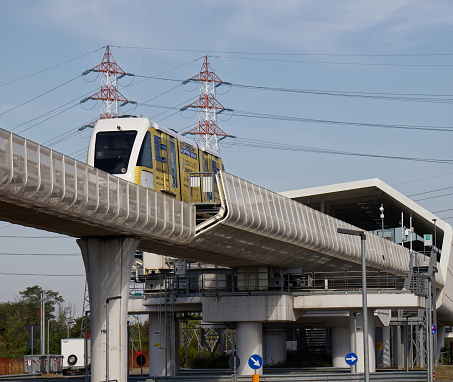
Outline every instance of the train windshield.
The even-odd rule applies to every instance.
[[[95,167],[112,174],[123,174],[127,172],[130,156],[137,132],[138,131],[113,131],[109,132],[99,132],[96,137],[95,152],[94,167]]]

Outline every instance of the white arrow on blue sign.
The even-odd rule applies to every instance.
[[[251,356],[248,361],[249,366],[253,369],[258,369],[262,366],[263,362],[262,357],[256,354],[255,354]]]
[[[347,364],[351,366],[356,364],[358,359],[357,355],[355,353],[351,352],[345,356],[345,360]]]

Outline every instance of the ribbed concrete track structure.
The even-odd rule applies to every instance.
[[[357,228],[277,194],[226,173],[221,173],[220,177],[225,196],[224,207],[218,215],[196,232],[194,207],[190,205],[123,180],[6,131],[0,129],[0,218],[7,221],[78,237],[129,236],[140,238],[139,248],[157,253],[229,266],[261,265],[282,267],[303,266],[305,271],[316,271],[342,268],[343,270],[360,269],[360,242],[354,237],[338,234],[337,227],[353,229]],[[391,273],[401,273],[407,271],[409,262],[409,251],[405,248],[370,234],[367,241],[367,266],[371,269],[384,270]]]

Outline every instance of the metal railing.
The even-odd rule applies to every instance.
[[[130,291],[132,296],[145,298],[165,293],[165,285],[172,283],[176,295],[192,294],[213,295],[224,293],[239,293],[252,291],[256,292],[265,291],[271,293],[324,293],[361,292],[361,272],[357,271],[329,272],[312,272],[299,274],[245,271],[238,273],[232,269],[222,268],[213,268],[200,270],[189,270],[185,276],[176,275],[172,273],[164,274],[158,274],[143,276],[139,282],[135,282]],[[368,271],[367,276],[367,291],[390,291],[410,293],[416,291],[403,289],[406,275],[396,275],[378,271]],[[414,275],[411,285],[417,287],[417,292],[422,293],[419,287],[418,276]]]
[[[190,192],[189,193],[189,203],[215,203],[215,197],[216,191],[218,194],[218,187],[216,183],[215,174],[214,172],[190,172],[189,175]]]

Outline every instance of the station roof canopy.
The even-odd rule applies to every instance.
[[[443,236],[443,231],[442,227],[445,223],[436,216],[379,179],[371,179],[351,182],[284,192],[280,194],[367,231],[382,230],[382,223],[380,207],[384,207],[384,229],[400,227],[403,213],[403,224],[407,229],[410,225],[410,216],[412,216],[412,223],[415,233],[423,237],[424,234],[434,234],[434,218],[436,220],[438,244],[442,242]]]

